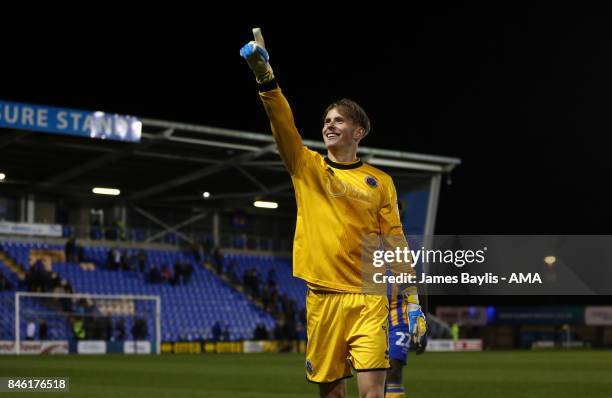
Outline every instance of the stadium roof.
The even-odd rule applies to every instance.
[[[290,180],[279,158],[272,135],[149,119],[143,119],[142,139],[139,144],[6,129],[0,129],[1,171],[8,176],[2,185],[2,191],[20,195],[28,193],[86,200],[93,197],[92,188],[97,186],[119,188],[121,192],[120,200],[132,204],[169,207],[219,206],[229,203],[249,202],[258,197],[293,197]],[[360,150],[361,159],[371,164],[389,171],[396,178],[420,179],[449,172],[460,163],[460,159],[390,150],[364,147]],[[304,140],[311,149],[324,151],[324,143]],[[210,198],[203,198],[203,192],[210,192]]]

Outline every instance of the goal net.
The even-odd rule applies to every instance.
[[[113,353],[160,353],[161,343],[161,326],[160,322],[161,302],[159,296],[115,295],[48,293],[15,292],[14,332],[16,353],[20,354],[27,341],[60,341],[67,342],[71,352],[96,354]]]

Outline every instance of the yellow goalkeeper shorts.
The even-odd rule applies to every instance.
[[[346,293],[335,293],[309,290],[307,296],[307,330],[308,340],[306,352],[306,376],[308,381],[319,383],[329,383],[351,376],[351,366],[356,372],[389,369],[388,348],[388,322],[389,306],[387,296]]]

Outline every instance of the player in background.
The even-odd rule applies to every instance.
[[[370,121],[362,108],[353,101],[344,99],[331,104],[324,112],[322,133],[324,142],[328,150],[326,157],[305,147],[295,125],[292,112],[276,80],[269,62],[269,56],[259,29],[253,29],[255,40],[246,44],[240,51],[255,75],[260,96],[270,121],[273,136],[277,144],[281,158],[292,179],[297,203],[297,219],[293,251],[293,274],[307,282],[307,331],[306,374],[307,380],[319,384],[320,397],[346,397],[345,378],[352,376],[351,368],[357,372],[357,381],[360,397],[383,398],[386,371],[389,367],[388,354],[388,300],[386,295],[364,294],[361,273],[361,245],[365,236],[396,236],[405,241],[397,207],[397,198],[392,179],[385,173],[363,162],[356,156],[359,142],[370,132]],[[412,329],[413,337],[420,341],[425,335],[425,319],[419,305],[415,289],[405,293],[415,322]]]
[[[404,295],[399,292],[397,286],[393,285],[389,291],[388,297],[390,306],[389,317],[389,356],[391,368],[388,368],[385,389],[385,398],[405,398],[406,394],[403,379],[403,370],[407,363],[407,358],[410,350],[413,349],[417,355],[424,353],[427,345],[427,335],[419,341],[414,341],[411,337],[411,327],[409,315],[409,303],[405,299]],[[406,210],[404,201],[398,201],[398,207],[400,214],[400,219],[404,219]],[[415,271],[419,277],[422,273],[422,264],[415,264]],[[420,297],[421,304],[423,305],[423,312],[426,313],[426,298]]]
[[[387,374],[385,390],[385,398],[406,398],[403,380],[403,369],[406,364],[409,351],[412,347],[418,356],[425,351],[427,343],[427,338],[426,334],[420,341],[414,341],[411,337],[411,328],[409,304],[403,294],[398,294],[395,288],[393,292],[389,297],[390,308],[389,317],[389,358],[391,367],[388,369]],[[420,322],[417,318],[416,323]]]

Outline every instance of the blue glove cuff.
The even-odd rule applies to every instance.
[[[269,62],[269,55],[267,51],[253,42],[249,42],[240,49],[240,54],[244,59],[248,59],[250,57],[256,52],[260,55],[265,62]]]

